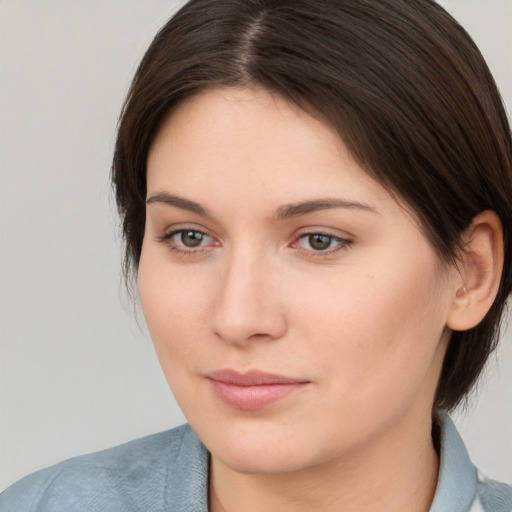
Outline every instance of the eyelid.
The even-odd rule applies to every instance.
[[[348,250],[354,244],[354,236],[347,234],[341,235],[339,232],[334,234],[331,230],[323,228],[316,228],[305,228],[298,233],[291,245],[294,249],[301,252],[306,256],[310,258],[327,258],[335,256],[338,252]],[[299,241],[313,235],[319,235],[328,237],[338,242],[334,247],[330,247],[324,250],[307,249],[299,245]]]
[[[178,225],[167,228],[162,234],[156,236],[157,241],[166,245],[168,249],[182,256],[199,256],[213,246],[221,245],[216,239],[216,238],[203,229],[189,225]],[[210,240],[210,242],[194,247],[188,247],[182,243],[174,241],[173,238],[177,235],[186,232],[190,232],[199,233]]]
[[[213,239],[219,238],[214,234],[212,234],[210,230],[200,225],[193,223],[183,223],[177,223],[168,225],[157,230],[161,232],[161,234],[157,235],[157,238],[167,239],[178,233],[186,231],[201,233],[202,235],[207,236]]]
[[[183,229],[176,230],[172,232],[167,235],[166,236],[167,239],[171,239],[175,237],[180,234],[189,233],[193,233],[201,235],[204,238],[200,241],[205,241],[209,239],[213,240],[213,237],[212,237],[206,233],[203,232],[195,229],[185,229],[187,228]],[[189,249],[195,249],[192,247],[188,247],[185,245],[183,245]],[[179,243],[182,244],[181,240]]]

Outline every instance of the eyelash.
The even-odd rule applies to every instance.
[[[185,256],[196,256],[201,255],[205,249],[204,245],[197,248],[189,248],[183,249],[184,245],[180,247],[180,246],[173,243],[172,239],[177,235],[182,234],[187,232],[190,233],[199,234],[204,237],[213,238],[201,231],[197,229],[193,229],[181,228],[162,235],[157,237],[158,241],[164,243],[172,251],[180,255]]]
[[[319,231],[314,231],[301,234],[293,244],[299,251],[307,253],[307,257],[318,258],[329,258],[341,251],[347,250],[352,246],[353,241],[349,239],[339,237],[332,234]],[[328,249],[324,250],[304,249],[299,247],[298,243],[302,240],[307,239],[312,236],[320,236],[329,238],[329,245],[333,243],[338,244],[333,248],[329,247]]]
[[[341,251],[348,250],[353,244],[352,240],[339,237],[332,234],[319,231],[311,231],[299,235],[295,241],[290,245],[299,251],[306,254],[308,258],[328,258]],[[180,255],[189,257],[203,254],[207,246],[199,246],[196,248],[189,248],[183,249],[184,245],[180,246],[172,241],[173,237],[187,232],[197,234],[212,239],[212,237],[200,230],[194,229],[181,228],[162,235],[157,237],[157,240],[167,245],[170,250]],[[329,238],[329,244],[334,243],[338,244],[333,248],[329,248],[325,250],[305,249],[299,246],[299,242],[312,236],[321,236]]]

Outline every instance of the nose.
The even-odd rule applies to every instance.
[[[219,275],[218,288],[213,309],[212,327],[215,335],[225,342],[235,345],[243,346],[250,341],[270,341],[279,339],[284,335],[287,329],[287,320],[284,308],[283,299],[280,295],[280,279],[279,272],[275,265],[263,257],[254,254],[248,255],[247,252],[233,257],[225,263],[225,271]]]

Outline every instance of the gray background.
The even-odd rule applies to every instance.
[[[0,0],[0,161],[1,177],[0,200],[0,312],[1,316],[0,403],[0,489],[29,472],[71,456],[107,447],[176,425],[183,420],[164,379],[145,330],[132,319],[132,307],[121,289],[118,223],[107,180],[118,113],[135,66],[157,30],[175,9],[178,2],[158,0],[61,1],[55,0]],[[455,417],[476,463],[488,474],[512,483],[512,329],[508,330],[495,363],[481,383],[478,402]],[[444,4],[472,34],[486,56],[509,107],[512,103],[512,2],[508,0],[444,0]]]

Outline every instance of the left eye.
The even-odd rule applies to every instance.
[[[325,251],[331,248],[336,245],[343,245],[344,241],[341,238],[330,235],[318,233],[311,234],[305,234],[299,238],[298,244],[301,248],[316,251]]]

